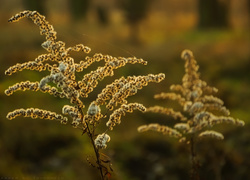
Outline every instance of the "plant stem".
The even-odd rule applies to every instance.
[[[199,163],[196,156],[195,147],[195,142],[194,137],[191,137],[190,144],[191,160],[192,166],[191,175],[191,179],[194,180],[200,180],[199,174],[198,169],[199,171]]]
[[[104,177],[101,164],[100,158],[99,151],[96,147],[94,141],[94,136],[93,138],[94,134],[94,129],[91,133],[89,126],[88,127],[88,123],[86,123],[87,125],[87,129],[88,133],[87,131],[89,137],[91,141],[91,143],[95,152],[96,158],[96,162],[98,166],[97,169],[98,167],[101,177],[102,180],[105,180]]]

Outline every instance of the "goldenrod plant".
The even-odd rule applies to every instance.
[[[138,127],[138,132],[144,132],[149,130],[156,131],[169,136],[179,139],[179,142],[184,142],[190,145],[190,149],[192,166],[191,179],[199,179],[198,169],[200,165],[195,150],[195,143],[200,139],[209,137],[221,140],[224,139],[223,134],[212,129],[214,125],[225,123],[229,123],[235,125],[244,126],[244,121],[230,117],[230,111],[222,104],[224,104],[222,100],[211,94],[219,91],[214,87],[208,86],[206,82],[200,79],[200,74],[198,71],[199,68],[191,50],[184,50],[181,55],[181,57],[185,62],[185,73],[182,79],[182,84],[172,85],[170,86],[170,90],[174,92],[167,93],[163,92],[154,96],[155,99],[172,100],[177,102],[182,107],[182,111],[176,111],[173,109],[160,106],[156,106],[147,108],[146,112],[160,113],[172,117],[175,121],[174,126],[171,127],[154,123]]]
[[[150,74],[142,76],[135,76],[121,77],[114,80],[111,84],[107,84],[97,96],[95,100],[88,104],[85,104],[89,94],[94,91],[100,81],[106,77],[114,75],[114,70],[124,66],[129,63],[132,64],[138,63],[144,65],[148,63],[142,59],[134,57],[114,57],[110,55],[104,55],[100,53],[96,53],[92,56],[85,56],[85,59],[77,62],[70,54],[73,50],[77,52],[81,51],[87,54],[92,50],[83,44],[78,44],[72,47],[66,47],[65,42],[61,41],[57,41],[57,34],[52,25],[46,20],[44,16],[35,11],[25,10],[10,18],[8,22],[16,22],[26,17],[31,19],[40,29],[40,34],[45,36],[46,40],[40,45],[49,53],[39,55],[35,60],[17,64],[10,67],[5,71],[5,75],[11,75],[25,69],[39,71],[47,71],[48,75],[44,77],[39,81],[34,82],[26,81],[17,83],[9,87],[4,91],[8,97],[17,91],[39,91],[60,98],[67,98],[71,104],[63,105],[61,114],[47,110],[32,107],[27,109],[21,108],[8,113],[7,118],[11,120],[19,116],[28,117],[35,119],[42,119],[55,120],[66,125],[70,120],[73,127],[81,130],[82,134],[86,134],[90,139],[96,158],[95,166],[99,171],[102,179],[110,178],[112,168],[107,165],[106,156],[100,150],[107,148],[107,143],[111,139],[108,133],[115,126],[121,123],[121,119],[127,112],[131,113],[135,110],[146,111],[146,108],[142,104],[135,102],[130,104],[126,99],[130,96],[134,95],[150,82],[160,83],[165,77],[164,73],[155,74]],[[104,65],[97,68],[97,69],[87,73],[83,72],[94,62],[99,62],[104,60]],[[101,121],[106,121],[106,129],[100,129],[99,127]],[[78,79],[77,72],[82,72],[84,75]]]

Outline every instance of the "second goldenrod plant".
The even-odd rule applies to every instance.
[[[169,136],[177,138],[181,142],[185,142],[190,145],[190,149],[192,162],[192,179],[199,179],[198,169],[199,165],[198,161],[196,157],[195,147],[194,147],[197,140],[207,137],[215,138],[220,140],[224,139],[223,134],[214,130],[213,131],[213,126],[218,124],[227,123],[237,125],[244,126],[244,121],[230,117],[230,113],[228,109],[223,105],[223,101],[211,94],[218,91],[216,88],[208,86],[206,82],[200,79],[200,75],[198,71],[199,67],[194,57],[192,52],[189,50],[184,50],[181,55],[182,58],[185,62],[185,73],[182,79],[182,84],[175,85],[171,85],[170,90],[174,92],[168,93],[164,92],[160,94],[155,95],[154,98],[159,99],[169,100],[173,100],[178,102],[182,108],[182,111],[176,111],[173,109],[160,106],[156,106],[147,108],[147,112],[161,113],[170,116],[175,119],[176,122],[173,127],[162,125],[155,123],[140,126],[138,129],[139,132],[144,132],[150,130],[159,132]]]
[[[48,75],[44,77],[39,81],[33,82],[27,81],[16,83],[5,90],[5,94],[9,96],[15,92],[28,90],[35,91],[40,91],[57,97],[69,99],[70,104],[64,105],[61,113],[51,112],[52,111],[37,108],[17,109],[7,114],[7,118],[11,120],[19,116],[43,119],[56,120],[64,124],[68,123],[71,119],[71,123],[74,128],[81,129],[83,133],[87,134],[91,141],[96,157],[95,165],[99,170],[102,179],[109,176],[112,169],[107,166],[104,155],[99,150],[106,148],[110,138],[108,131],[113,129],[114,126],[121,123],[121,119],[127,112],[131,113],[135,110],[146,111],[146,108],[141,104],[136,102],[132,103],[127,102],[126,98],[135,94],[150,82],[161,82],[166,76],[162,73],[155,75],[151,74],[143,76],[134,76],[122,77],[109,84],[98,94],[96,99],[85,108],[85,100],[92,91],[97,87],[98,83],[106,77],[114,75],[114,70],[124,66],[129,63],[132,64],[138,63],[146,65],[147,61],[133,57],[115,57],[108,55],[97,53],[92,56],[86,56],[84,60],[77,62],[69,55],[73,51],[82,51],[85,53],[89,53],[91,49],[83,44],[79,44],[72,47],[67,47],[63,41],[57,41],[56,31],[43,16],[36,11],[29,11],[27,10],[19,13],[9,19],[9,22],[15,22],[25,17],[29,18],[39,27],[41,35],[45,35],[46,40],[42,43],[42,47],[49,53],[40,55],[33,61],[29,61],[24,63],[18,63],[4,71],[7,76],[26,69],[40,71],[49,71]],[[84,72],[93,62],[105,61],[105,64],[90,72],[84,74],[82,78],[76,79],[76,72]],[[101,120],[106,117],[106,113],[102,113],[102,108],[111,112],[106,123],[107,128],[103,130],[98,129]]]

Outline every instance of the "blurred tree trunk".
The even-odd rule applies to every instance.
[[[229,6],[230,0],[199,0],[198,4],[199,18],[199,28],[224,28],[229,26]]]
[[[98,22],[102,25],[104,26],[108,25],[108,24],[110,20],[110,12],[113,10],[110,5],[111,5],[110,3],[105,0],[96,0],[91,3],[91,4],[94,9],[95,9],[97,17]]]
[[[101,24],[103,25],[107,25],[109,22],[108,10],[104,7],[106,6],[99,5],[96,7],[97,15],[98,19]]]
[[[130,41],[133,43],[139,43],[139,39],[138,35],[139,31],[139,24],[146,16],[148,12],[150,6],[151,0],[123,0],[119,1],[119,6],[124,10],[126,19],[129,24],[130,28]]]

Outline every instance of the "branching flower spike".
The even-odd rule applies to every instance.
[[[135,109],[143,112],[147,109],[143,105],[135,102],[130,104],[126,99],[130,96],[135,95],[140,89],[152,82],[160,83],[166,76],[162,73],[154,75],[150,74],[143,76],[136,76],[122,77],[109,84],[97,95],[96,99],[89,104],[85,104],[88,94],[94,91],[100,81],[109,76],[113,76],[115,70],[129,64],[139,64],[146,65],[147,61],[133,57],[114,57],[110,55],[105,55],[100,53],[96,53],[92,56],[85,56],[84,60],[76,62],[74,58],[70,56],[71,51],[90,53],[91,49],[83,44],[78,44],[72,47],[66,47],[65,42],[57,40],[57,34],[52,25],[51,26],[44,16],[35,11],[26,10],[17,14],[9,19],[9,22],[16,22],[26,17],[31,19],[40,29],[40,34],[45,36],[45,40],[41,45],[47,52],[47,54],[41,54],[35,60],[17,64],[10,67],[4,72],[7,76],[25,70],[45,71],[49,72],[46,76],[35,82],[25,81],[17,83],[9,87],[4,91],[8,97],[17,91],[24,91],[29,90],[34,91],[38,91],[52,95],[56,97],[65,98],[69,100],[70,104],[62,106],[62,114],[35,108],[21,109],[17,109],[12,112],[8,113],[7,118],[11,120],[19,116],[43,119],[59,120],[63,125],[70,121],[73,127],[80,129],[89,137],[96,155],[96,162],[102,178],[105,179],[105,173],[102,171],[108,171],[104,168],[102,157],[99,151],[107,147],[106,143],[110,141],[110,136],[106,133],[116,125],[121,123],[121,116],[124,116],[126,112],[133,112]],[[85,74],[79,79],[76,78],[76,72],[82,72],[95,62],[104,61],[104,65],[97,68],[97,69]],[[107,113],[102,113],[103,108],[105,112],[110,111],[108,120],[106,123],[107,127],[104,131],[97,133],[98,126]]]
[[[138,128],[138,132],[144,132],[150,130],[161,132],[162,134],[163,130],[161,129],[166,129],[163,134],[165,134],[179,139],[180,142],[185,142],[191,145],[191,151],[194,151],[194,143],[196,139],[201,139],[207,137],[213,138],[221,140],[225,137],[219,132],[212,130],[212,127],[217,124],[228,123],[235,125],[244,126],[244,121],[230,117],[230,113],[228,109],[224,106],[222,100],[210,94],[218,92],[216,88],[208,86],[206,82],[201,80],[198,72],[199,66],[194,58],[193,53],[189,50],[184,50],[181,55],[181,57],[185,62],[185,73],[182,79],[182,84],[174,85],[170,86],[171,93],[167,93],[163,92],[154,96],[156,99],[160,99],[177,101],[183,109],[182,112],[175,111],[171,108],[156,106],[147,108],[147,112],[151,112],[164,114],[172,117],[176,122],[174,126],[170,127],[163,125],[155,124],[143,125]],[[196,153],[192,152],[192,156]],[[193,164],[197,164],[194,161]]]
[[[237,119],[235,119],[229,116],[230,112],[223,104],[222,100],[212,95],[206,95],[211,93],[215,93],[218,91],[216,88],[208,86],[206,82],[201,80],[198,72],[199,66],[194,58],[193,53],[189,50],[184,50],[181,56],[185,61],[185,74],[182,79],[182,85],[173,85],[169,88],[174,93],[163,93],[153,96],[157,99],[168,99],[177,101],[183,108],[183,112],[174,111],[172,108],[168,108],[157,106],[147,108],[147,112],[161,113],[166,115],[171,116],[177,121],[173,128],[180,133],[180,136],[176,136],[182,140],[183,140],[183,137],[191,137],[188,135],[197,135],[197,137],[213,137],[218,139],[222,139],[223,135],[217,132],[213,131],[214,132],[205,133],[207,129],[211,129],[215,125],[225,123],[229,123],[242,126],[244,125],[244,121]],[[139,131],[145,131],[145,129],[159,131],[158,128],[150,128],[150,125],[144,125],[138,128]],[[219,111],[223,115],[218,116],[212,112]]]

